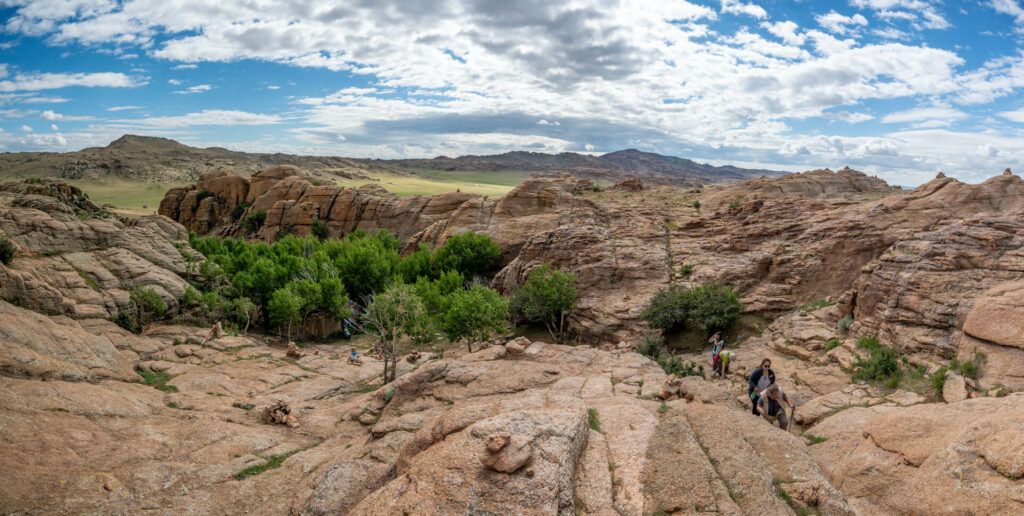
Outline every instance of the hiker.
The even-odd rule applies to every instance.
[[[712,370],[713,372],[717,370],[720,357],[719,356],[724,347],[725,343],[721,336],[721,332],[717,332],[708,340],[712,345],[712,353],[713,357],[712,362]]]
[[[733,354],[731,350],[723,349],[719,353],[717,362],[712,372],[712,376],[713,378],[716,374],[722,378],[725,378],[729,373],[729,364]]]
[[[759,415],[757,408],[758,397],[771,385],[775,383],[776,376],[774,372],[771,368],[771,361],[768,357],[762,360],[760,367],[754,370],[749,377],[748,382],[748,394],[752,403],[752,415]]]
[[[756,406],[762,417],[773,423],[777,420],[781,429],[788,430],[790,422],[783,404],[787,405],[791,410],[794,406],[791,399],[778,385],[772,384],[765,389],[760,397]]]

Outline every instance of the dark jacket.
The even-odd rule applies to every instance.
[[[752,393],[759,382],[763,374],[763,368],[759,367],[753,371],[749,377],[748,382],[748,394]],[[774,384],[776,379],[775,374],[773,370],[769,368],[768,373],[771,384]]]

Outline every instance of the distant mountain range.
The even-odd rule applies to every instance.
[[[629,149],[596,156],[568,152],[556,154],[516,151],[493,155],[390,160],[238,152],[218,147],[196,148],[165,138],[125,135],[104,147],[95,147],[67,153],[24,152],[0,154],[0,176],[26,177],[33,176],[73,179],[93,179],[112,177],[151,182],[193,181],[204,172],[227,168],[243,176],[279,164],[292,164],[314,175],[350,178],[368,177],[380,172],[415,173],[415,169],[429,169],[449,171],[517,171],[547,176],[569,172],[581,178],[617,182],[629,177],[636,177],[652,183],[689,187],[715,183],[732,183],[764,175],[782,175],[786,172],[702,164],[686,159]]]
[[[788,172],[759,169],[746,169],[729,165],[719,166],[698,163],[693,160],[628,149],[597,156],[566,152],[556,154],[516,151],[493,155],[470,155],[453,158],[442,156],[431,159],[374,160],[368,161],[406,169],[425,169],[471,171],[503,171],[510,170],[546,173],[573,172],[576,176],[617,181],[627,177],[638,177],[652,182],[682,186],[697,186],[714,183],[732,183],[765,175],[772,176],[784,175]]]

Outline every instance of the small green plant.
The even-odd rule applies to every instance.
[[[120,327],[132,333],[139,334],[141,330],[136,321],[130,314],[122,310],[117,313],[117,315],[111,317],[111,321]]]
[[[265,461],[263,464],[251,466],[235,474],[236,480],[243,480],[248,477],[260,474],[270,469],[274,469],[280,467],[287,458],[308,448],[302,448],[281,454],[262,457]]]
[[[867,352],[869,358],[862,358],[853,364],[861,369],[852,375],[854,380],[885,381],[890,387],[895,378],[895,385],[898,385],[902,372],[900,368],[897,353],[892,349],[881,345],[875,337],[866,337],[859,339],[856,346],[858,350]]]
[[[203,200],[212,197],[216,198],[217,196],[213,192],[206,190],[200,190],[196,196],[196,203],[197,207]]]
[[[810,516],[816,512],[807,506],[793,499],[782,486],[782,484],[787,483],[777,479],[772,482],[776,487],[777,494],[785,501],[798,516]]]
[[[32,178],[27,178],[22,181],[23,183],[28,184],[34,184],[45,185],[46,183],[43,179],[34,177],[30,177]]]
[[[679,274],[684,277],[689,277],[692,273],[694,269],[694,266],[689,264],[685,264],[679,267]]]
[[[142,383],[146,385],[151,386],[159,390],[167,392],[178,392],[177,387],[170,385],[166,385],[166,382],[170,380],[171,376],[167,373],[163,371],[156,372],[138,371],[137,372],[142,378]]]
[[[595,431],[602,433],[598,416],[596,409],[588,408],[588,423],[590,428]]]
[[[318,219],[316,219],[312,222],[311,229],[311,234],[321,241],[326,240],[329,234],[329,229],[325,223]]]
[[[662,402],[658,409],[659,413],[663,414],[667,412],[669,408],[665,402]]]
[[[697,212],[698,216],[702,215],[701,214],[701,204],[700,202],[695,200],[694,202],[693,200],[692,206]]]
[[[837,323],[837,330],[845,335],[848,332],[854,321],[853,316],[848,314],[842,317]]]
[[[167,407],[170,408],[176,409],[179,408],[177,404],[176,403],[172,401],[167,403]]]
[[[729,203],[729,209],[732,210],[736,210],[740,208],[742,203],[738,200],[734,200]]]
[[[988,357],[983,353],[979,353],[975,347],[972,359],[961,363],[955,355],[950,364],[949,369],[953,370],[968,378],[978,379],[982,373],[980,369]]]
[[[834,349],[840,345],[841,341],[837,338],[833,338],[826,342],[824,346],[825,351],[830,351]]]
[[[385,402],[390,402],[392,399],[394,395],[395,391],[395,387],[391,386],[386,390],[384,394],[384,398]]]
[[[806,439],[809,446],[821,443],[826,441],[829,439],[826,437],[822,437],[809,433],[805,433],[801,435]]]
[[[244,213],[251,205],[251,203],[243,201],[233,207],[230,213],[230,216],[233,221],[239,220]]]
[[[266,219],[266,213],[261,210],[256,210],[249,214],[243,221],[243,225],[250,231],[255,231],[262,227]]]
[[[0,261],[5,265],[10,265],[17,250],[12,241],[5,237],[0,237]]]

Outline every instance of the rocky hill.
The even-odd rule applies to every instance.
[[[380,167],[364,162],[339,157],[301,156],[277,153],[267,154],[238,152],[216,147],[204,148],[191,147],[167,138],[125,135],[104,147],[89,148],[74,152],[59,153],[26,152],[0,154],[0,177],[47,177],[67,179],[100,179],[109,177],[159,183],[194,181],[202,173],[229,168],[246,177],[259,170],[283,164],[298,165],[309,174],[323,177],[362,178],[369,173],[381,171]]]
[[[287,166],[244,177],[222,172],[203,175],[199,185],[168,192],[159,215],[126,222],[91,204],[81,192],[59,181],[0,184],[0,234],[18,247],[10,264],[0,263],[0,449],[0,513],[81,513],[434,514],[507,512],[517,514],[1013,514],[1019,512],[1024,476],[1024,352],[1018,335],[1024,315],[1024,268],[1018,263],[1024,236],[1024,181],[1010,173],[973,186],[943,176],[912,191],[896,191],[854,171],[826,172],[692,192],[637,183],[602,191],[570,177],[532,179],[500,200],[467,195],[398,198],[376,188],[324,189]],[[357,228],[388,227],[408,244],[434,242],[469,229],[488,233],[502,245],[504,267],[492,284],[507,290],[543,261],[577,274],[581,308],[571,317],[577,347],[506,337],[475,346],[402,357],[397,380],[381,387],[381,362],[367,355],[362,365],[348,364],[337,343],[287,350],[266,335],[228,336],[201,327],[154,324],[137,336],[107,320],[128,304],[128,290],[146,284],[163,297],[174,315],[187,259],[200,259],[184,240],[185,224],[213,233],[272,239],[281,229],[303,234],[315,215],[337,236]],[[735,348],[731,374],[722,380],[668,376],[656,363],[632,350],[648,332],[636,316],[653,293],[671,282],[689,285],[715,280],[739,288],[749,313],[766,319],[762,330]],[[977,350],[986,353],[977,381],[948,370],[941,395],[851,381],[859,337],[874,336],[928,375]],[[787,432],[749,414],[745,377],[765,357],[772,359],[779,385],[796,399],[796,428]],[[266,225],[251,234],[235,223],[230,211],[251,199],[243,213],[266,207]],[[836,328],[842,316],[853,316],[848,331]],[[707,351],[682,356],[706,364]]]

